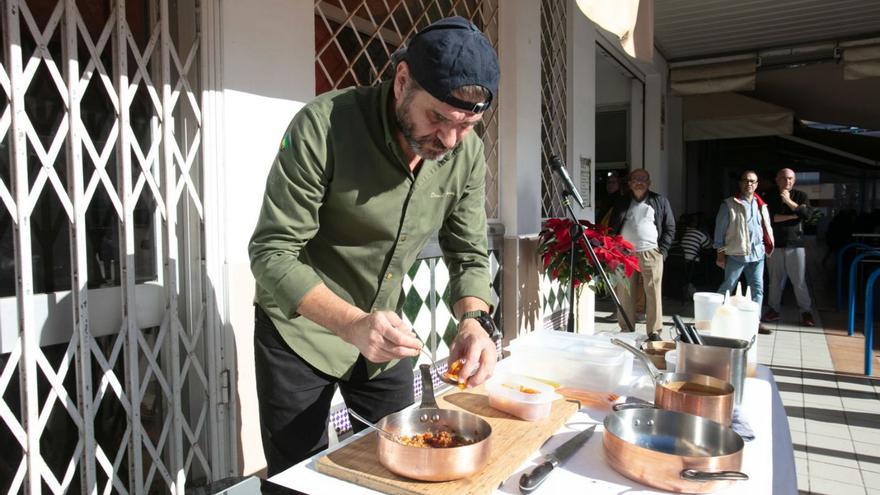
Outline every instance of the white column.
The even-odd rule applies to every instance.
[[[567,161],[573,180],[580,190],[585,202],[585,209],[575,208],[579,218],[593,220],[595,216],[595,121],[596,99],[596,29],[593,23],[581,13],[573,0],[569,0],[568,73],[568,152]],[[595,299],[593,292],[585,288],[577,302],[577,318],[576,327],[580,333],[594,333],[594,321]]]
[[[540,3],[532,0],[507,0],[499,5],[499,39],[498,46],[501,75],[499,94],[499,146],[501,185],[501,219],[505,227],[502,267],[504,271],[502,293],[505,342],[521,333],[540,328],[541,322],[534,237],[539,233],[541,222],[541,142]]]
[[[264,192],[267,173],[277,151],[283,133],[296,111],[314,96],[315,87],[314,56],[314,2],[279,0],[264,0],[259,2],[221,2],[222,87],[223,95],[222,110],[225,127],[223,145],[225,203],[232,206],[226,208],[225,244],[226,269],[225,278],[228,288],[228,327],[234,334],[237,368],[232,370],[240,415],[241,473],[250,475],[265,466],[260,436],[253,362],[253,315],[254,280],[249,267],[247,245],[256,223]]]

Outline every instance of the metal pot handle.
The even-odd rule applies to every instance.
[[[661,373],[651,361],[647,355],[631,345],[617,338],[613,338],[609,340],[613,344],[623,348],[635,355],[648,371],[656,387],[658,380]]]
[[[737,471],[725,471],[711,472],[701,471],[694,469],[686,469],[681,471],[680,478],[687,481],[702,482],[729,480],[748,480],[749,476],[744,473]]]
[[[430,408],[435,409],[439,408],[435,398],[433,383],[431,372],[431,368],[429,364],[421,364],[419,367],[421,376],[422,392],[421,403],[419,407],[421,409]]]
[[[757,333],[755,336],[754,334],[750,340],[749,345],[744,349],[747,351],[751,349],[754,345],[756,343]]]
[[[612,406],[613,411],[617,412],[625,410],[636,409],[657,409],[656,405],[646,402],[629,402],[625,403],[619,403]]]

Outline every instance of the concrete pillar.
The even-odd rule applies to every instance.
[[[507,0],[499,6],[499,52],[501,75],[499,116],[501,187],[501,217],[505,230],[502,266],[504,270],[502,293],[505,342],[519,334],[541,327],[541,314],[538,297],[538,275],[535,253],[535,238],[541,226],[541,150],[540,119],[541,111],[540,90],[540,3],[529,0]]]

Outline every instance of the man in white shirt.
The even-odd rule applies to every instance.
[[[615,205],[609,225],[613,231],[620,234],[633,245],[638,257],[641,272],[614,287],[623,308],[631,322],[635,321],[635,294],[640,277],[646,299],[646,332],[649,338],[657,339],[662,326],[662,285],[663,263],[674,238],[675,230],[675,221],[668,199],[648,189],[651,183],[649,173],[643,169],[635,169],[629,174],[628,181],[630,192]],[[618,322],[622,330],[627,331],[623,317],[618,313]]]

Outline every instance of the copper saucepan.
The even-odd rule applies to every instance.
[[[626,349],[635,355],[646,368],[651,376],[655,386],[655,406],[662,409],[687,413],[707,418],[727,426],[731,425],[734,401],[734,387],[728,382],[707,375],[692,373],[683,373],[661,372],[655,367],[647,355],[622,340],[614,338],[611,342]],[[615,406],[618,410],[629,406],[625,404]]]
[[[748,476],[740,471],[742,464],[742,454],[744,443],[741,437],[728,427],[701,417],[680,412],[649,408],[618,411],[607,415],[604,421],[603,446],[608,463],[612,468],[628,478],[662,490],[683,493],[709,493],[725,487],[737,480],[747,480]]]
[[[429,365],[423,364],[420,368],[422,384],[422,401],[418,408],[401,411],[387,416],[378,421],[376,426],[394,435],[378,434],[378,454],[380,463],[391,472],[407,478],[429,481],[446,481],[468,477],[482,469],[488,462],[490,453],[491,425],[478,416],[464,411],[439,408],[435,400]],[[442,431],[447,431],[474,443],[455,447],[441,448],[409,446],[402,443],[398,437],[402,435],[417,435],[431,431],[436,434]]]

